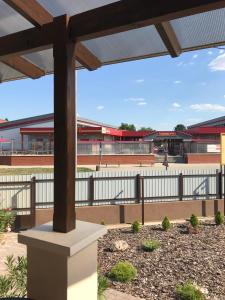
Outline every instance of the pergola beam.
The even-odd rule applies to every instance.
[[[70,37],[71,38],[76,41],[80,41],[116,33],[160,23],[172,20],[178,18],[225,7],[225,0],[172,0],[168,1],[162,0],[142,0],[140,6],[140,0],[122,0],[109,5],[108,5],[70,17],[69,27]],[[0,38],[0,57],[10,55],[24,54],[27,53],[50,48],[53,42],[53,36],[55,29],[53,23],[49,23],[37,28],[32,28],[16,33],[1,37]]]
[[[122,0],[117,2],[85,12],[81,13],[70,18],[70,23],[71,37],[80,41],[99,37],[139,28],[164,22],[179,18],[225,7],[225,0],[167,0],[169,1],[161,0]]]
[[[21,15],[32,24],[35,26],[41,26],[47,23],[53,22],[53,17],[47,10],[43,8],[43,6],[39,4],[36,0],[2,0],[6,3]]]
[[[22,57],[16,56],[17,57],[12,57],[6,58],[0,61],[3,63],[19,72],[33,79],[35,79],[40,78],[40,77],[45,75],[45,72],[41,69],[27,60]]]
[[[20,14],[32,24],[37,27],[39,27],[45,25],[45,24],[53,22],[53,16],[41,5],[35,0],[2,0],[5,2],[16,11]],[[80,43],[78,43],[76,49],[75,53],[75,57],[79,63],[83,65],[86,68],[91,71],[101,67],[101,63],[95,55],[83,45]]]
[[[161,38],[171,57],[177,57],[181,54],[182,50],[176,35],[170,23],[168,22],[163,22],[159,24],[156,24],[155,26]]]

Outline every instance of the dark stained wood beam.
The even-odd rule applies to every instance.
[[[41,5],[35,0],[4,0],[7,4],[20,14],[31,23],[35,26],[42,26],[45,24],[53,22],[53,16]],[[91,53],[85,46],[81,44],[77,44],[76,49],[75,57],[79,63],[89,70],[91,71],[101,67],[101,63],[96,56]]]
[[[47,23],[53,22],[53,17],[47,10],[43,8],[43,6],[39,4],[36,0],[2,0],[6,3],[21,15],[26,19],[32,24],[35,26],[41,26]]]
[[[1,60],[1,62],[12,68],[21,73],[33,79],[37,79],[45,75],[45,72],[41,69],[35,65],[28,61],[22,57],[16,56],[18,57],[12,57]]]
[[[172,57],[177,57],[181,54],[182,50],[176,35],[170,23],[168,22],[163,22],[159,24],[156,24],[155,26],[164,44],[171,56]]]
[[[99,37],[139,28],[151,25],[158,24],[178,18],[200,13],[225,7],[225,1],[223,0],[166,0],[122,0],[117,2],[101,7],[76,15],[70,18],[70,23],[71,37],[80,41]]]
[[[74,59],[75,43],[69,39],[68,28],[68,20],[66,16],[61,16],[54,19],[55,29],[55,35],[53,51],[54,59],[54,204],[53,227],[54,231],[65,233],[75,229],[75,141],[76,137],[74,124],[78,123],[77,122],[75,99],[75,74],[74,69],[75,61]]]
[[[77,61],[84,67],[91,71],[95,70],[101,67],[101,61],[88,49],[81,43],[77,43],[75,48],[75,52],[74,55]]]

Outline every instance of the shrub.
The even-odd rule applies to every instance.
[[[141,225],[139,221],[134,221],[131,227],[133,232],[136,233],[138,233],[141,229]]]
[[[106,225],[104,220],[103,219],[100,223],[100,225]]]
[[[108,287],[109,287],[109,283],[107,278],[99,273],[99,270],[98,272],[98,300],[105,299],[105,292]]]
[[[136,276],[137,274],[137,270],[131,263],[124,261],[126,262],[119,262],[112,268],[110,274],[109,272],[109,277],[113,280],[121,282],[129,282],[133,280]]]
[[[176,291],[177,296],[178,300],[205,300],[206,298],[204,294],[195,286],[190,282],[188,282],[177,286]]]
[[[215,216],[215,221],[216,225],[222,225],[224,222],[224,215],[219,211],[218,211]]]
[[[147,252],[151,252],[159,248],[160,247],[160,243],[158,241],[154,240],[146,240],[148,241],[144,241],[142,244],[142,249]]]
[[[190,220],[190,222],[193,228],[197,228],[199,224],[199,220],[196,215],[192,214]]]
[[[5,210],[0,210],[0,232],[4,232],[7,231],[7,228],[12,228],[14,224],[16,215],[15,214],[11,209],[3,209]]]
[[[172,226],[167,216],[163,219],[162,223],[162,227],[164,231],[168,231]]]
[[[8,256],[5,263],[7,267],[7,275],[3,276],[0,276],[0,297],[24,297],[27,293],[26,289],[27,279],[27,259],[24,257],[17,257],[17,259],[12,256]]]

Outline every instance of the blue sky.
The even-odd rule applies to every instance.
[[[172,130],[176,124],[182,123],[186,125],[225,115],[225,51],[221,49],[210,49],[181,54],[179,58],[173,59],[168,56],[113,65],[104,67],[94,72],[83,70],[78,72],[78,114],[82,117],[104,122],[114,125],[118,125],[122,122],[133,123],[138,128],[142,126],[149,126],[158,130]],[[0,84],[0,99],[1,107],[0,118],[7,118],[11,120],[53,112],[53,76],[47,76],[37,80],[23,80]]]

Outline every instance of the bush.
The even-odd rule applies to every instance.
[[[119,262],[112,268],[110,274],[109,272],[109,277],[113,280],[121,282],[129,282],[133,280],[136,276],[137,274],[137,270],[131,263],[124,261],[126,262]]]
[[[0,232],[5,232],[9,228],[11,229],[13,227],[15,220],[16,215],[15,214],[11,209],[3,209],[5,210],[0,210]]]
[[[100,225],[106,225],[104,220],[103,219],[100,223]]]
[[[224,222],[224,215],[219,211],[218,211],[215,216],[215,221],[216,225],[222,225]]]
[[[134,221],[131,227],[133,232],[134,233],[138,233],[141,229],[141,225],[139,221]]]
[[[144,241],[142,244],[142,248],[144,251],[151,252],[159,248],[160,247],[160,243],[158,241],[154,240],[147,240],[148,241]]]
[[[192,214],[190,220],[190,222],[193,228],[197,228],[199,224],[199,220],[196,215]]]
[[[98,270],[98,300],[105,299],[105,293],[106,289],[110,286],[109,285],[108,279],[100,274]]]
[[[168,231],[172,226],[167,216],[163,219],[162,223],[162,227],[164,231]]]
[[[188,282],[177,286],[176,291],[177,296],[178,300],[205,300],[206,298],[204,294],[196,287],[192,284],[192,283]]]
[[[0,297],[22,297],[26,296],[27,290],[26,291],[27,279],[27,259],[24,257],[17,257],[17,259],[12,256],[8,256],[5,263],[7,267],[7,275],[4,276],[0,276]]]

